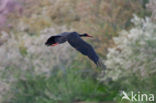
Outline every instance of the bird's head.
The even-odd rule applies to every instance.
[[[45,43],[46,46],[54,46],[52,45],[56,44],[54,37],[53,36],[49,38]]]
[[[52,45],[51,41],[47,40],[45,43],[46,46],[48,46]]]
[[[86,33],[79,35],[82,37],[92,37],[92,36]]]

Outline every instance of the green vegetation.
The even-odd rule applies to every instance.
[[[10,94],[12,94],[12,95],[8,102],[11,103],[61,103],[59,102],[67,103],[71,103],[81,101],[96,101],[94,102],[101,101],[112,101],[115,95],[116,97],[118,93],[118,89],[107,86],[100,82],[96,80],[95,75],[92,75],[93,71],[85,72],[83,71],[85,70],[81,70],[78,68],[70,68],[65,71],[58,69],[54,70],[49,77],[47,77],[40,75],[29,75],[24,79],[19,79],[11,88],[11,90]]]
[[[150,94],[151,93],[156,95],[156,58],[156,23],[155,25],[156,18],[156,14],[155,10],[156,4],[155,0],[6,0],[6,2],[0,2],[0,59],[1,57],[0,66],[0,103],[80,103],[92,103],[114,102],[120,103],[121,101],[123,89],[128,94],[132,91]],[[64,31],[76,31],[82,33],[87,33],[93,36],[93,39],[86,39],[84,40],[91,43],[100,57],[106,65],[108,69],[106,71],[102,71],[86,57],[82,55],[70,47],[68,43],[51,48],[46,47],[44,44],[48,37]],[[9,6],[4,4],[10,2]],[[135,102],[138,103],[144,103],[142,102]],[[103,72],[107,72],[104,75]]]

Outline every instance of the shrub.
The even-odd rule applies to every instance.
[[[23,30],[31,34],[40,34],[40,30],[47,28],[51,26],[55,27],[55,25],[60,26],[60,25],[64,25],[70,28],[74,29],[74,31],[77,31],[82,33],[86,32],[94,36],[95,34],[95,39],[92,39],[94,45],[97,49],[97,51],[100,55],[104,57],[105,56],[107,52],[107,48],[113,46],[112,37],[117,36],[119,31],[122,29],[128,29],[132,26],[130,20],[132,18],[132,14],[134,13],[142,17],[143,17],[148,14],[147,13],[146,9],[142,6],[146,4],[147,3],[143,1],[149,1],[147,0],[94,0],[76,0],[78,1],[72,0],[40,0],[38,1],[30,0],[24,1],[26,0],[16,0],[19,2],[22,7],[22,14],[18,16],[17,17],[18,13],[13,13],[9,14],[8,19],[7,18],[9,24],[7,25],[12,25],[11,27],[13,31],[19,31],[19,27],[22,22],[24,24],[26,28]],[[139,2],[142,1],[142,3]]]
[[[56,68],[49,77],[46,77],[42,75],[30,75],[28,76],[24,79],[20,79],[12,85],[10,92],[7,94],[11,95],[9,99],[8,97],[5,102],[14,103],[70,103],[82,101],[105,101],[112,100],[113,97],[116,96],[117,92],[116,90],[110,92],[110,88],[106,86],[95,80],[92,74],[90,73],[93,71],[86,72],[77,68],[69,68],[64,71],[63,71],[60,69]],[[87,73],[87,77],[86,75]]]
[[[44,45],[47,39],[52,35],[56,34],[56,31],[52,28],[50,28],[42,31],[40,36],[33,36],[28,34],[24,32],[17,32],[20,34],[16,34],[10,33],[12,34],[7,34],[6,32],[2,32],[3,36],[2,35],[2,39],[6,41],[0,46],[0,56],[1,60],[0,65],[0,89],[0,96],[3,92],[3,90],[5,90],[9,88],[8,86],[13,82],[19,79],[20,78],[25,78],[25,76],[29,74],[31,75],[40,74],[44,75],[49,76],[50,71],[54,68],[59,68],[63,69],[69,66],[71,63],[74,56],[71,49],[70,50],[70,46],[67,44],[56,46],[58,47],[49,48]],[[60,30],[65,31],[66,29],[67,28],[61,27]]]
[[[104,77],[100,79],[106,81],[109,77],[110,78],[119,85],[120,83],[121,88],[124,89],[135,90],[133,91],[139,92],[137,91],[150,92],[155,93],[156,89],[155,80],[156,68],[156,24],[153,23],[150,18],[146,18],[145,20],[137,17],[136,15],[132,20],[135,26],[129,31],[124,30],[120,33],[119,37],[114,38],[114,41],[116,45],[116,47],[109,49],[109,53],[107,54],[107,58],[106,62],[105,62],[108,68]]]
[[[152,17],[151,17],[156,23],[156,1],[154,0],[149,0],[151,1],[147,4],[147,8],[152,11]]]

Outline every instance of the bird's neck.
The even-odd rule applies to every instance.
[[[81,34],[78,36],[82,37],[86,37],[85,34]]]

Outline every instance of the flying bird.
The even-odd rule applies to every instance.
[[[92,37],[92,36],[86,33],[82,34],[80,34],[76,32],[63,32],[63,33],[53,36],[52,36],[46,41],[45,45],[50,46],[55,46],[59,44],[65,43],[67,41],[71,46],[84,55],[89,57],[89,59],[90,59],[97,65],[99,64],[99,60],[100,60],[98,55],[96,53],[91,45],[84,41],[81,37]]]

